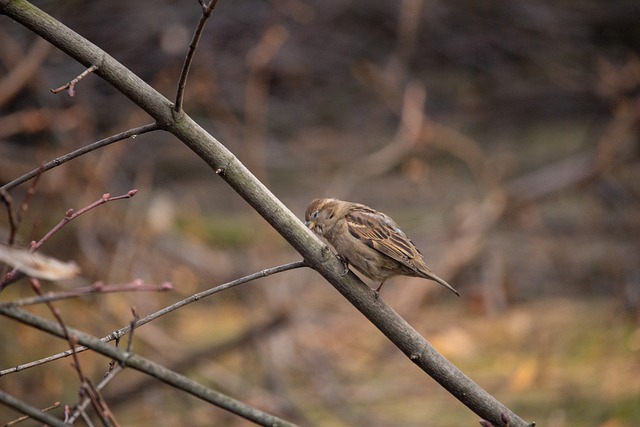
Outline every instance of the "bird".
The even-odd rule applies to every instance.
[[[305,212],[305,224],[311,231],[331,244],[345,267],[344,275],[348,273],[349,264],[370,279],[381,283],[374,291],[377,299],[386,280],[394,276],[406,276],[424,278],[437,282],[459,296],[459,292],[427,267],[423,255],[392,218],[385,214],[365,205],[331,198],[319,198],[311,201]]]

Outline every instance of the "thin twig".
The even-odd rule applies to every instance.
[[[130,327],[130,332],[128,336],[126,351],[130,354],[132,347],[133,337],[134,331],[136,327],[136,324],[140,318],[139,314],[136,307],[132,305],[131,310],[133,317],[129,325]]]
[[[31,249],[32,253],[36,251],[52,236],[69,222],[92,209],[108,202],[130,198],[137,194],[137,189],[132,189],[125,194],[117,196],[112,196],[108,193],[103,194],[101,198],[87,206],[84,207],[77,211],[70,209],[66,212],[62,220],[55,226],[42,238],[36,242],[32,242]]]
[[[0,403],[16,410],[17,412],[28,415],[29,417],[51,426],[56,427],[70,427],[66,423],[54,416],[46,413],[41,410],[40,409],[30,405],[21,399],[18,399],[2,390],[0,390]]]
[[[54,89],[50,89],[51,93],[56,94],[68,88],[68,93],[69,97],[75,97],[75,85],[81,81],[85,77],[99,68],[95,65],[91,65],[89,68],[84,71],[74,79],[68,83],[59,87]]]
[[[10,427],[32,418],[31,416],[27,415],[25,415],[8,422],[1,427]],[[55,402],[54,404],[42,409],[42,412],[47,412],[53,409],[60,407],[61,403],[59,402]]]
[[[137,328],[175,310],[189,304],[200,300],[217,293],[248,282],[282,272],[307,266],[304,261],[297,261],[266,269],[235,280],[192,295],[184,299],[151,314],[137,321],[135,327]],[[71,355],[72,351],[68,350],[63,352],[30,362],[0,371],[0,377],[57,360]],[[104,342],[108,342],[119,339],[131,330],[131,325],[129,325],[115,331],[100,339]],[[87,350],[87,348],[82,346],[75,349],[77,353]],[[0,305],[0,310],[4,307],[9,307],[9,305]]]
[[[118,362],[113,358],[109,364],[109,367],[102,380],[94,387],[98,393],[124,369],[124,365]],[[89,398],[85,397],[77,404],[73,412],[67,417],[66,423],[73,424],[77,418],[83,414],[90,402]],[[127,352],[131,352],[131,348],[135,323],[140,319],[136,309],[132,306],[132,311],[133,317],[130,323],[131,331],[127,346]]]
[[[195,29],[181,72],[178,84],[174,109],[175,112],[181,112],[183,106],[185,89],[188,76],[196,50],[202,35],[206,22],[211,15],[218,1],[219,0],[211,0],[207,5],[201,0],[198,1],[202,7],[202,14]]]
[[[40,178],[44,172],[42,165],[38,169],[33,181],[29,187],[19,208],[17,212],[17,225],[19,226],[22,220],[23,216],[26,212],[28,210],[28,206],[31,199],[35,193],[36,186]]]
[[[105,427],[111,426],[111,421],[116,421],[109,417],[110,412],[91,383],[82,370],[79,359],[75,350],[77,346],[77,338],[71,335],[62,317],[60,311],[50,302],[45,303],[62,330],[63,336],[69,344],[73,359],[72,365],[78,376],[81,383],[80,395],[87,395],[91,402],[103,421]],[[42,296],[41,286],[38,279],[32,277],[31,282],[33,290],[40,296]]]
[[[7,191],[37,176],[42,173],[58,166],[66,162],[95,150],[119,141],[129,138],[135,138],[139,135],[160,129],[156,122],[145,125],[128,130],[92,143],[52,160],[12,181],[0,187],[0,191]]]
[[[95,387],[98,392],[102,391],[106,385],[110,383],[118,374],[124,370],[124,367],[120,364],[114,363],[113,368],[108,371],[104,377]],[[91,402],[88,398],[84,397],[73,412],[69,414],[66,420],[67,423],[72,425],[78,418],[84,414],[87,407]]]
[[[7,215],[9,223],[9,233],[8,244],[13,245],[17,231],[18,225],[18,220],[13,209],[13,200],[11,196],[8,192],[1,188],[0,189],[0,200],[5,206],[7,210]]]
[[[0,188],[0,197],[6,206],[8,211],[10,231],[7,243],[11,246],[15,243],[15,236],[16,238],[18,228],[22,220],[23,214],[27,211],[28,205],[32,197],[35,192],[35,188],[40,177],[44,171],[42,167],[35,170],[35,179],[29,188],[16,213],[13,209],[13,200],[11,196],[4,187]]]
[[[175,289],[170,282],[165,282],[159,285],[147,284],[139,279],[129,283],[119,284],[105,284],[102,282],[97,282],[89,286],[82,287],[67,291],[53,292],[49,292],[41,296],[23,298],[0,303],[1,305],[26,306],[67,299],[80,297],[90,295],[125,292],[162,292]]]

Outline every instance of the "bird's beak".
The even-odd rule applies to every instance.
[[[310,229],[313,230],[315,226],[316,222],[314,221],[305,221],[305,225]]]

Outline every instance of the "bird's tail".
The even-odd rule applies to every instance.
[[[423,277],[434,281],[440,284],[454,293],[459,297],[460,296],[459,292],[450,285],[444,280],[438,276],[430,270],[426,271],[420,271],[423,275]]]

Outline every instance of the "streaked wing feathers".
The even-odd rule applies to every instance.
[[[351,235],[361,240],[371,247],[410,268],[414,270],[418,268],[415,261],[420,264],[421,255],[419,251],[411,241],[391,218],[386,215],[363,206],[356,206],[346,216],[349,231]]]

